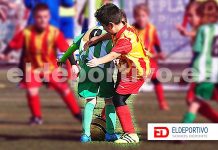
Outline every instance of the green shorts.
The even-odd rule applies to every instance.
[[[98,97],[105,98],[109,98],[113,97],[115,91],[113,77],[113,69],[105,70],[107,69],[97,68],[91,68],[85,65],[83,65],[82,67],[81,65],[81,70],[79,76],[78,90],[78,94],[83,98],[86,99]]]
[[[214,92],[215,85],[214,83],[204,82],[202,83],[198,83],[195,88],[195,95],[199,98],[203,100],[211,100],[213,95],[213,90]]]

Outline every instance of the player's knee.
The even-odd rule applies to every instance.
[[[113,103],[112,98],[105,98],[105,105],[113,105]]]
[[[112,100],[115,107],[118,107],[126,105],[126,102],[124,101],[126,101],[123,96],[122,96],[117,93],[116,93],[113,98]]]
[[[94,107],[97,103],[97,99],[95,98],[91,98],[86,100],[88,102],[86,103],[90,103],[94,105]]]
[[[31,96],[35,96],[39,94],[38,88],[30,88],[32,89],[27,89],[27,93]]]
[[[61,89],[57,90],[59,94],[61,94],[63,96],[68,96],[66,95],[70,94],[71,90],[68,88],[66,89]]]
[[[155,85],[161,84],[160,83],[160,81],[156,78],[152,79],[151,82]]]

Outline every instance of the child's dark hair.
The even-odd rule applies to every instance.
[[[216,2],[217,1],[211,0],[209,0],[205,2],[199,7],[198,12],[200,15],[201,19],[201,23],[203,24],[207,24],[216,23],[218,20],[218,6]]]
[[[38,11],[46,10],[50,10],[49,9],[48,5],[43,3],[40,3],[38,4],[34,7],[33,12],[34,16]]]
[[[100,23],[106,25],[107,25],[111,22],[115,24],[117,24],[121,23],[123,15],[122,16],[122,12],[116,5],[109,3],[110,4],[106,4],[101,7],[101,8],[96,11],[95,16]]]
[[[188,13],[188,11],[193,7],[195,7],[197,9],[195,10],[197,15],[200,16],[199,10],[201,5],[202,5],[202,2],[192,1],[191,0],[187,6],[186,7],[186,11],[185,9],[187,15]]]
[[[122,8],[121,10],[122,16],[122,20],[125,25],[127,22],[127,16],[124,10]]]
[[[147,13],[148,15],[150,13],[148,5],[145,3],[141,3],[139,4],[138,4],[134,6],[133,15],[136,16],[139,10],[140,11],[141,10]]]

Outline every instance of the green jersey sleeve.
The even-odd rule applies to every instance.
[[[204,35],[204,28],[202,27],[198,30],[197,34],[193,47],[193,51],[199,53],[201,53],[203,51],[204,39],[205,38]]]
[[[73,43],[67,50],[60,59],[60,62],[65,63],[68,58],[78,49],[79,49],[81,41],[84,35],[85,34],[82,34],[80,35],[75,38],[74,37]]]

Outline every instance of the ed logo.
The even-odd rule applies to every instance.
[[[169,133],[169,129],[166,127],[154,127],[154,138],[164,138],[168,137]]]

